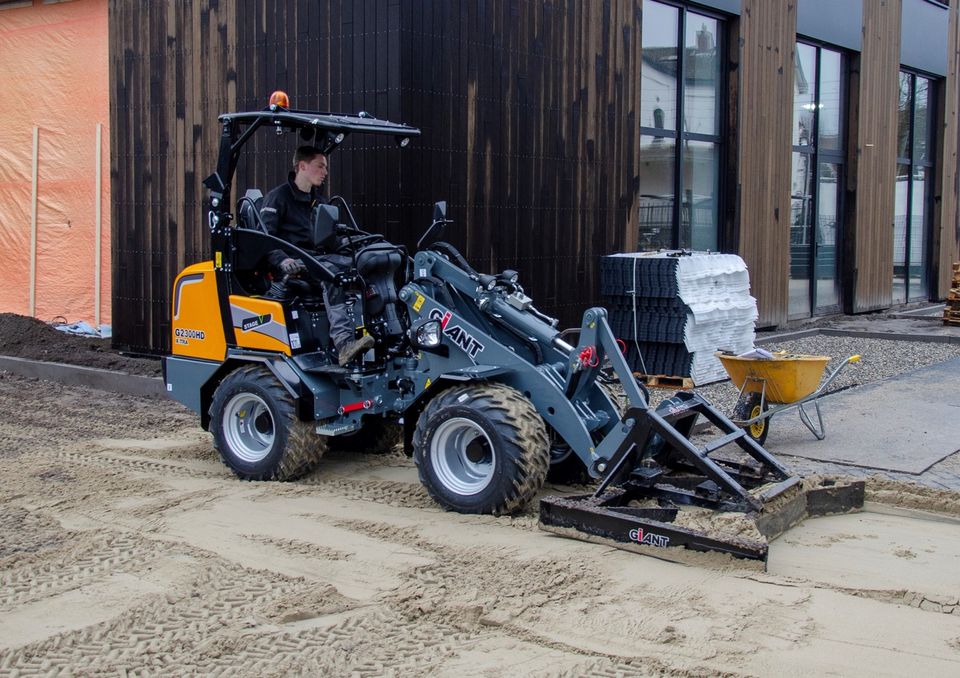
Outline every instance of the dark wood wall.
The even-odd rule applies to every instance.
[[[406,167],[413,180],[415,205],[425,205],[444,198],[456,223],[446,234],[479,269],[517,269],[527,291],[544,311],[558,315],[565,326],[578,325],[584,308],[601,302],[597,289],[599,257],[626,248],[635,240],[636,222],[634,212],[639,154],[640,4],[632,0],[582,1],[517,0],[500,2],[411,0],[403,3],[403,111],[408,120],[421,126],[426,138],[412,150],[413,163]]]
[[[220,0],[164,1],[110,0],[113,307],[115,344],[136,351],[159,352],[169,349],[169,295],[174,277],[183,266],[209,257],[201,181],[214,167],[221,112],[263,108],[271,90],[286,89],[295,108],[369,113],[421,127],[425,135],[401,153],[391,142],[350,139],[332,158],[329,190],[350,200],[362,226],[412,247],[429,221],[433,201],[446,199],[455,224],[444,234],[480,269],[514,268],[540,308],[575,326],[585,308],[598,303],[598,266],[601,255],[636,248],[642,0]],[[792,103],[797,4],[792,0],[742,0],[740,18],[730,18],[729,135],[723,231],[725,246],[747,260],[763,327],[786,323],[788,306]],[[892,230],[901,0],[863,2],[863,53],[852,57],[844,270],[846,310],[856,312],[887,307],[891,299]],[[943,154],[938,168],[937,253],[940,297],[949,287],[950,264],[958,258],[957,193],[958,26],[955,6],[950,11],[950,75],[941,88]],[[238,171],[235,197],[251,186],[266,192],[285,178],[297,138],[261,135],[249,148]]]
[[[206,232],[201,226],[202,178],[215,157],[219,134],[215,121],[219,111],[233,109],[236,98],[235,36],[236,10],[234,2],[109,2],[109,52],[111,95],[112,299],[114,342],[119,346],[147,352],[169,348],[169,295],[174,276],[184,265],[201,260],[208,249]]]
[[[454,224],[445,235],[480,269],[516,268],[541,310],[560,316],[564,325],[578,324],[583,309],[598,302],[598,257],[627,247],[636,227],[632,211],[639,140],[635,131],[639,99],[639,4],[630,0],[516,0],[508,1],[350,0],[279,2],[263,0],[197,0],[193,2],[115,0],[110,4],[113,141],[112,147],[115,344],[141,352],[169,349],[169,295],[174,276],[183,266],[209,256],[201,182],[215,162],[218,112],[262,109],[271,90],[282,89],[290,93],[293,108],[369,113],[421,127],[425,134],[402,153],[391,142],[350,139],[331,159],[330,191],[348,198],[361,225],[412,247],[429,222],[433,201],[447,199]],[[252,186],[267,191],[285,178],[298,139],[261,134],[248,146],[237,174],[235,198]]]
[[[792,163],[791,142],[796,7],[794,2],[763,0],[743,0],[740,22],[738,84],[740,100],[738,128],[738,188],[739,238],[738,253],[748,266],[753,294],[758,300],[759,326],[779,325],[787,321],[790,260],[790,198]]]

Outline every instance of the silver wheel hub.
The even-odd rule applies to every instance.
[[[223,415],[222,428],[227,445],[234,455],[245,462],[255,463],[264,459],[272,449],[276,432],[275,424],[271,411],[260,396],[250,393],[241,393],[232,397],[225,406]]]
[[[490,483],[493,477],[496,464],[496,457],[493,446],[486,432],[475,422],[467,418],[455,417],[443,422],[437,429],[432,437],[430,445],[430,456],[433,468],[439,480],[445,487],[459,495],[475,495],[485,489]]]

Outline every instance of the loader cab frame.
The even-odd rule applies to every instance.
[[[304,141],[315,144],[326,156],[340,146],[349,135],[354,133],[392,136],[399,148],[407,147],[410,139],[421,135],[419,128],[375,118],[363,112],[353,115],[290,110],[283,105],[288,102],[285,95],[275,104],[276,92],[269,107],[260,111],[225,114],[220,116],[221,133],[216,170],[202,182],[209,192],[206,219],[210,233],[212,257],[216,279],[220,311],[225,341],[228,346],[236,346],[236,336],[231,318],[229,298],[231,294],[245,294],[235,276],[239,267],[245,266],[256,252],[280,249],[305,262],[313,275],[322,280],[329,279],[330,273],[308,253],[279,238],[257,230],[235,228],[231,189],[241,151],[256,132],[297,133]]]

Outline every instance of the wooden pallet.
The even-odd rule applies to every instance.
[[[690,389],[695,388],[691,377],[660,375],[646,375],[639,373],[635,373],[635,377],[648,387],[655,388]]]

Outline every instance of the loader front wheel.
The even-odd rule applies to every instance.
[[[544,422],[530,401],[512,387],[490,383],[455,387],[443,392],[434,398],[420,416],[413,439],[414,457],[421,481],[435,501],[447,510],[477,514],[508,514],[522,509],[543,486],[550,460],[549,443]]]
[[[739,400],[734,410],[733,419],[739,421],[747,421],[759,416],[768,410],[768,404],[762,398],[759,392],[750,392]],[[760,445],[764,444],[769,431],[769,418],[765,418],[745,427],[747,435]]]
[[[293,480],[304,475],[314,468],[327,448],[326,438],[316,435],[313,425],[299,420],[295,401],[272,373],[262,365],[250,365],[239,368],[227,376],[215,390],[210,409],[210,430],[213,435],[215,446],[225,464],[239,477],[246,480]]]

